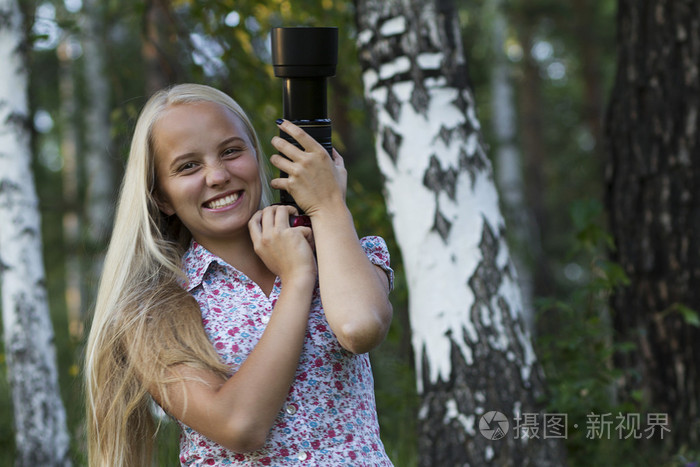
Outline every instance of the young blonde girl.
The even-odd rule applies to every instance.
[[[272,145],[290,158],[272,155],[270,162],[290,177],[268,181],[259,141],[245,113],[230,97],[205,85],[178,85],[155,94],[144,107],[136,125],[88,341],[85,365],[90,466],[150,466],[155,425],[149,408],[152,398],[177,419],[183,430],[180,459],[183,465],[333,465],[337,464],[390,465],[379,439],[367,351],[382,342],[392,316],[387,296],[392,276],[384,243],[376,237],[358,240],[344,200],[345,173],[340,156],[335,151],[331,161],[324,149],[289,121],[279,125],[303,146],[301,150],[276,137]],[[270,206],[270,187],[288,190],[311,218],[313,228],[289,226],[290,206]],[[219,291],[241,287],[249,292],[219,295]],[[231,307],[221,319],[221,302]]]

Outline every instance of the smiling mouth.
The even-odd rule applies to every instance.
[[[204,204],[205,207],[211,209],[217,209],[225,207],[234,204],[240,197],[240,192],[228,195],[222,198],[217,199]]]

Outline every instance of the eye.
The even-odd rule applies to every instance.
[[[226,148],[221,154],[225,157],[230,157],[228,158],[234,157],[241,153],[244,149],[243,148],[235,147],[229,147],[231,148]]]
[[[197,166],[196,162],[188,161],[178,166],[177,171],[178,173],[191,171],[195,169]]]

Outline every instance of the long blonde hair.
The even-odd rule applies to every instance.
[[[102,467],[129,466],[144,466],[152,464],[152,446],[156,428],[149,406],[151,392],[165,398],[165,386],[175,381],[169,367],[181,364],[208,369],[226,378],[229,369],[223,364],[204,333],[198,304],[181,286],[186,279],[181,269],[181,258],[191,237],[176,216],[167,216],[158,209],[155,190],[154,146],[152,127],[168,106],[205,101],[220,103],[239,117],[256,149],[262,188],[261,207],[272,202],[267,171],[259,141],[249,119],[234,100],[220,91],[204,85],[182,84],[158,92],[151,97],[142,110],[136,125],[119,197],[112,237],[106,256],[86,350],[85,371],[89,465]]]

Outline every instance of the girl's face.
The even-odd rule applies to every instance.
[[[160,209],[167,215],[175,214],[190,232],[196,241],[206,247],[209,243],[231,238],[241,233],[248,233],[247,222],[258,209],[261,195],[261,185],[255,148],[240,119],[225,106],[211,102],[198,102],[186,104],[173,105],[166,110],[153,127],[153,134],[157,188],[157,197]]]

